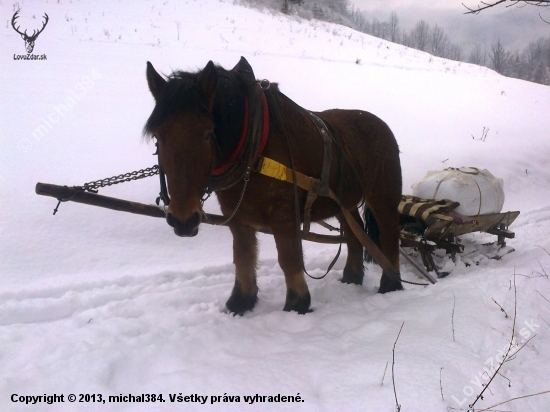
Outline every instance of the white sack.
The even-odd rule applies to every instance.
[[[455,211],[467,216],[474,216],[501,212],[505,199],[502,179],[495,177],[486,169],[480,170],[473,167],[464,167],[460,168],[450,168],[440,171],[431,171],[421,180],[412,185],[413,192],[413,196],[426,199],[447,199],[459,202],[460,206]]]

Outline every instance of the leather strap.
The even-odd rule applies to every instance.
[[[393,280],[418,285],[427,286],[427,284],[416,283],[402,280],[400,274],[393,266],[382,252],[365,232],[347,209],[341,206],[341,210],[346,221],[357,238],[369,254],[384,271],[387,276]],[[275,160],[264,157],[258,172],[265,175],[276,179],[293,183],[292,174],[292,170]],[[305,190],[309,191],[313,185],[314,179],[299,172],[295,172],[297,186]],[[337,204],[341,205],[340,200],[336,194],[329,188],[329,197],[334,200]]]
[[[319,195],[329,197],[329,183],[331,160],[332,156],[331,149],[332,139],[325,123],[322,119],[313,112],[309,112],[310,115],[320,132],[323,139],[324,145],[324,150],[323,163],[321,172],[320,181]]]

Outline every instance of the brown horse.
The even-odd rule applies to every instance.
[[[310,112],[299,106],[279,91],[275,83],[263,91],[255,81],[251,66],[242,57],[239,65],[228,71],[210,62],[198,73],[175,72],[164,80],[148,62],[146,72],[149,88],[157,104],[144,128],[144,133],[158,140],[159,165],[165,174],[171,199],[167,211],[167,222],[178,236],[195,236],[203,217],[202,204],[205,193],[215,192],[224,216],[232,218],[227,224],[233,234],[233,250],[236,273],[234,288],[225,306],[231,313],[240,314],[253,309],[257,300],[256,272],[258,249],[256,231],[268,230],[273,233],[278,253],[278,261],[284,273],[287,289],[284,311],[310,312],[310,294],[304,277],[303,256],[296,222],[303,221],[307,192],[288,183],[253,171],[259,156],[272,159],[307,176],[319,177],[325,155],[323,140]],[[365,228],[369,233],[378,232],[377,243],[395,269],[399,271],[399,215],[397,210],[401,195],[402,185],[398,145],[390,129],[382,120],[365,111],[335,109],[316,113],[325,123],[333,136],[330,153],[332,166],[328,180],[330,189],[341,196],[341,204],[361,223],[358,205],[365,203]],[[336,216],[343,223],[343,233],[348,252],[342,282],[361,285],[364,277],[363,247],[341,216],[340,206],[329,197],[318,197],[311,209],[311,221],[320,221]],[[252,163],[246,161],[238,152],[243,144],[243,134],[248,125],[252,105],[269,107],[269,130],[265,144],[256,145]],[[401,282],[383,272],[378,292],[383,293],[402,289]],[[216,184],[214,172],[234,167],[242,171],[233,173],[232,181]],[[298,196],[299,211],[297,220],[295,192]],[[259,98],[255,100],[249,90],[256,90]],[[267,95],[267,105],[262,95]]]

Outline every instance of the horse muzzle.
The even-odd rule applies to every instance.
[[[175,217],[172,213],[168,212],[166,218],[167,222],[170,226],[174,228],[174,232],[177,236],[184,237],[195,237],[198,233],[198,227],[201,222],[201,215],[197,212],[193,213],[191,217],[184,221],[182,221]]]

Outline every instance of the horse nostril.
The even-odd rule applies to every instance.
[[[166,216],[166,220],[169,225],[174,228],[174,231],[178,236],[189,237],[195,236],[198,232],[198,227],[201,222],[201,215],[199,212],[195,212],[185,221],[181,221],[175,216],[171,213],[168,212]]]
[[[197,212],[196,211],[188,221],[187,225],[191,226],[189,227],[194,227],[198,226],[201,222],[201,217],[200,213]]]

